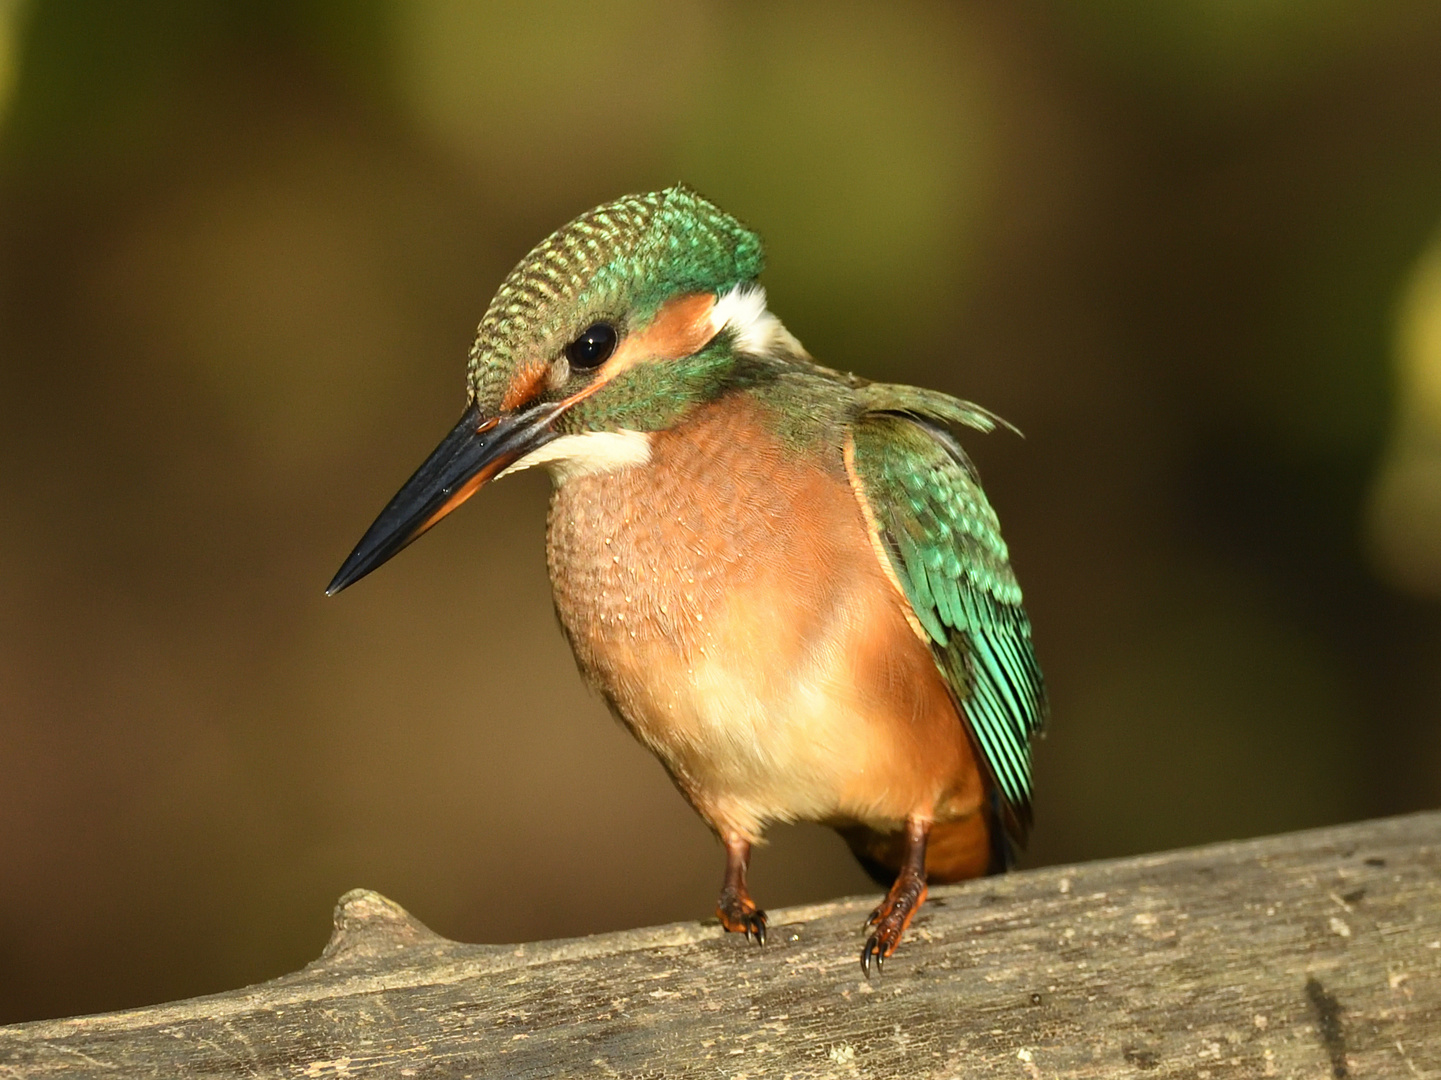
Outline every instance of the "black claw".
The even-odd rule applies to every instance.
[[[862,951],[861,958],[861,963],[865,977],[870,978],[872,962],[874,964],[876,974],[880,974],[883,968],[887,953],[881,942],[881,932],[877,931],[869,936]]]
[[[746,917],[746,937],[748,941],[753,939],[757,945],[763,946],[766,941],[766,933],[767,925],[764,911],[757,911]]]

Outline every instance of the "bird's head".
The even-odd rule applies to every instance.
[[[423,533],[492,478],[533,465],[546,464],[559,483],[573,475],[637,465],[649,458],[651,434],[675,423],[693,407],[723,392],[741,359],[800,349],[765,307],[764,292],[754,283],[764,264],[759,236],[683,185],[658,192],[629,196],[595,208],[557,231],[531,251],[505,279],[481,321],[469,361],[469,405],[457,426],[383,510],[326,590],[332,595],[369,573]]]

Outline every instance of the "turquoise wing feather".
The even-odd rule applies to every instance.
[[[1043,727],[1046,711],[1044,683],[1032,649],[1031,629],[996,516],[984,494],[974,469],[948,428],[957,422],[987,431],[996,422],[987,412],[931,391],[921,399],[912,388],[867,386],[861,414],[852,431],[852,469],[896,574],[1001,797],[1009,829],[1022,841],[1031,823],[1031,739]]]

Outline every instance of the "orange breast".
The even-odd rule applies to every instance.
[[[975,813],[985,793],[965,730],[927,648],[908,625],[902,597],[882,570],[845,472],[839,445],[833,454],[800,458],[775,438],[760,405],[737,395],[704,409],[682,426],[654,437],[651,462],[622,471],[574,477],[558,487],[551,509],[547,549],[558,612],[582,668],[640,740],[656,753],[687,797],[718,833],[756,840],[769,820],[809,820],[893,830],[909,815],[952,821]]]

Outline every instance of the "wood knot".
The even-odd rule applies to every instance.
[[[337,903],[333,917],[334,929],[318,963],[325,964],[343,964],[376,957],[393,956],[396,952],[428,944],[440,944],[444,940],[394,902],[378,893],[367,889],[354,889],[343,895]]]

